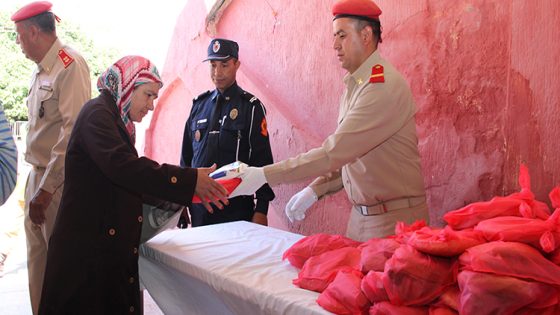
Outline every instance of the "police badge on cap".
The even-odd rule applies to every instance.
[[[238,58],[239,45],[234,41],[224,39],[216,38],[218,39],[213,39],[210,43],[208,47],[208,57],[203,61],[214,60],[227,60],[231,58]]]

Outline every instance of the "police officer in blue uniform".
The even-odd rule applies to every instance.
[[[204,61],[209,61],[211,77],[216,89],[201,94],[193,100],[193,105],[184,132],[181,156],[181,166],[196,167],[207,167],[215,163],[219,167],[237,161],[241,161],[252,166],[263,166],[274,163],[268,135],[265,107],[256,97],[240,88],[236,82],[236,73],[240,65],[238,57],[239,46],[236,42],[224,39],[212,39],[208,48],[208,58]],[[256,196],[241,196],[230,199],[230,204],[222,210],[215,208],[211,214],[202,205],[193,204],[190,209],[192,227],[242,220],[267,225],[268,203],[276,197],[269,185],[265,184],[256,192]],[[178,224],[184,227],[185,221]]]

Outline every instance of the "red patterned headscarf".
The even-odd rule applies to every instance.
[[[135,88],[142,84],[155,82],[163,84],[157,69],[153,63],[144,57],[136,56],[125,56],[119,60],[105,71],[99,78],[97,84],[98,91],[105,90],[109,91],[116,103],[120,113],[121,118],[125,125],[133,143],[135,140],[135,128],[133,123],[129,116],[132,94]]]

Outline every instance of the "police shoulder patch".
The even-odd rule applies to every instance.
[[[193,101],[197,101],[196,100],[207,98],[206,97],[212,93],[210,92],[212,91],[208,90],[207,91],[202,93],[194,98]]]

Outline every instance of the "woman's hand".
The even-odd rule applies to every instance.
[[[215,170],[216,170],[216,163],[209,168],[197,168],[197,181],[195,190],[195,194],[201,199],[202,203],[207,210],[211,213],[213,213],[213,209],[210,202],[217,206],[219,209],[223,209],[224,205],[230,204],[229,203],[227,194],[227,190],[213,179],[209,177],[209,174]]]

